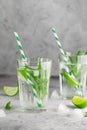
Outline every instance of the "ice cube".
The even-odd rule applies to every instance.
[[[58,95],[57,91],[55,90],[52,92],[51,99],[58,99],[59,96]]]
[[[71,117],[76,119],[80,119],[84,117],[84,116],[81,110],[79,109],[74,109],[71,114]]]
[[[65,105],[61,103],[60,105],[59,103],[58,109],[58,113],[66,115],[70,113],[70,112],[69,108]]]
[[[0,109],[0,117],[5,117],[6,115],[4,111],[5,110]]]

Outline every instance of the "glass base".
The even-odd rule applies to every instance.
[[[29,108],[24,107],[20,107],[19,106],[18,111],[23,112],[38,113],[41,112],[48,110],[44,107],[42,108],[33,107]]]

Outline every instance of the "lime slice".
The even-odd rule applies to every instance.
[[[16,87],[4,86],[3,89],[4,93],[9,96],[14,96],[18,94],[19,90],[19,89],[20,88]]]
[[[87,99],[77,96],[74,96],[72,100],[73,104],[79,108],[83,108],[87,107]]]
[[[62,74],[66,79],[71,86],[78,86],[79,84],[76,80],[71,77],[68,73],[62,73]]]

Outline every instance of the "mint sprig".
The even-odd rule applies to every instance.
[[[76,62],[78,62],[78,56],[82,55],[81,54],[81,49],[79,49],[76,54]]]
[[[18,73],[21,74],[25,81],[29,80],[28,79],[27,74],[28,72],[31,78],[32,76],[31,80],[32,78],[32,81],[35,85],[35,89],[37,93],[42,101],[43,103],[44,101],[44,100],[48,92],[47,86],[48,82],[47,75],[47,70],[43,68],[42,63],[43,65],[43,60],[42,62],[43,59],[42,58],[38,58],[38,65],[36,69],[32,69],[34,68],[30,66],[29,67],[25,66],[27,67],[18,70]],[[38,71],[38,75],[35,75],[35,71]]]
[[[12,108],[11,103],[11,101],[10,101],[6,103],[5,108],[6,110],[10,110]]]
[[[61,74],[67,81],[70,86],[76,86],[74,87],[78,88],[82,87],[80,83],[79,75],[80,77],[81,74],[82,66],[81,64],[81,68],[78,69],[78,56],[83,55],[87,55],[87,51],[86,50],[83,54],[81,51],[81,50],[80,48],[77,52],[75,58],[74,56],[74,60],[73,57],[69,55],[68,58],[68,63],[66,63],[66,67],[68,67],[69,71],[69,73],[65,72],[65,70],[63,69]]]

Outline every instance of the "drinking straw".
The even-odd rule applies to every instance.
[[[55,29],[56,28],[52,28],[52,31],[56,41],[58,45],[58,47],[60,51],[63,56],[65,62],[67,62],[67,58],[64,51],[62,46],[59,40],[59,36],[58,38],[57,33]]]
[[[20,51],[22,58],[22,60],[25,60],[26,58],[25,53],[24,55],[23,47],[20,41],[20,39],[17,33],[18,32],[14,32],[16,40],[18,44],[18,47]]]
[[[42,107],[42,103],[35,89],[36,87],[32,81],[30,80],[31,78],[29,74],[30,73],[27,73],[28,81],[27,79],[27,84],[30,86],[31,85],[35,99],[38,107]],[[26,61],[26,57],[23,50],[23,46],[22,45],[19,37],[17,33],[18,32],[14,32],[15,38],[16,36],[16,42],[17,40],[19,50],[21,54],[23,62],[25,59]],[[26,67],[26,62],[25,65]],[[27,64],[28,66],[28,63]]]
[[[60,42],[59,37],[57,35],[56,29],[54,28],[52,28],[52,31],[56,41],[58,45],[58,49],[60,50],[61,55],[63,55],[64,60],[67,64],[68,60],[67,57]],[[69,73],[69,68],[67,67],[66,71],[69,76],[74,79],[75,79],[75,78],[73,74],[71,76]]]

